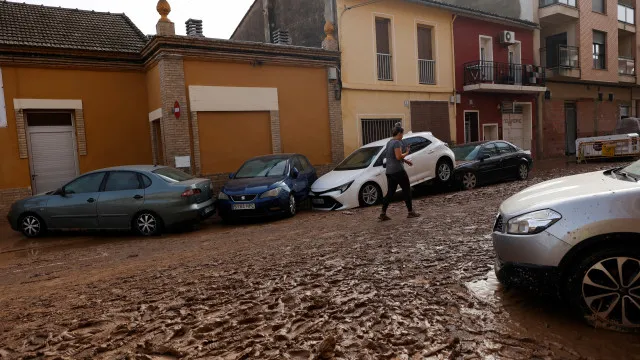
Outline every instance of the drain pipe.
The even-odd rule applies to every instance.
[[[455,50],[454,33],[454,23],[458,15],[454,14],[452,18],[451,25],[451,30],[450,34],[451,38],[451,46],[452,64],[453,62],[452,70],[453,92],[453,104],[454,124],[453,128],[454,132],[451,140],[450,141],[451,145],[455,145],[457,137],[457,95],[456,72]],[[451,132],[451,125],[450,130]]]

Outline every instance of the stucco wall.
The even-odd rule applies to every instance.
[[[148,119],[146,82],[144,73],[130,72],[109,72],[31,68],[3,67],[4,86],[9,128],[0,129],[0,152],[4,155],[0,165],[0,189],[30,187],[29,160],[19,158],[15,113],[13,103],[13,98],[52,99],[82,99],[86,136],[87,156],[78,156],[81,173],[109,166],[151,163],[152,159]]]
[[[282,152],[289,153],[293,152],[305,154],[313,164],[329,164],[332,160],[330,126],[329,119],[327,74],[325,68],[312,68],[266,65],[255,67],[249,64],[213,62],[190,60],[185,60],[185,81],[187,88],[191,85],[213,86],[251,87],[277,88],[278,96]],[[244,127],[237,127],[231,123],[234,132],[230,134],[240,142],[244,132],[255,130]],[[242,143],[242,146],[252,146],[252,143]],[[201,162],[206,163],[204,157]]]
[[[160,66],[156,65],[149,69],[146,75],[146,80],[148,103],[148,112],[151,112],[159,108],[162,106],[160,86],[160,76],[159,67]]]

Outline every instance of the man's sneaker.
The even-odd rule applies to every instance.
[[[407,218],[419,218],[420,216],[420,214],[419,214],[414,211],[410,212],[409,211]]]
[[[392,219],[385,214],[380,214],[379,219],[381,221],[388,221]]]

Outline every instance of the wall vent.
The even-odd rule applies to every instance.
[[[277,29],[279,30],[275,30],[272,34],[272,41],[274,44],[289,45],[291,44],[291,38],[289,32],[285,30]]]

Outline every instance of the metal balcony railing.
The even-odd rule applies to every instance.
[[[544,68],[526,64],[513,64],[479,60],[464,64],[464,84],[469,85],[487,83],[510,85],[537,86],[544,86],[546,81]]]
[[[540,49],[542,66],[549,69],[580,69],[580,58],[579,47],[576,47],[564,45],[558,45],[554,48],[544,48]]]
[[[430,60],[418,59],[419,81],[420,84],[432,85],[436,84],[436,60]]]
[[[635,59],[627,57],[619,57],[618,60],[619,75],[626,75],[635,76]]]
[[[572,7],[576,7],[576,0],[540,0],[539,7],[542,8],[548,6],[559,4],[560,4]]]
[[[384,81],[393,81],[392,70],[392,58],[391,54],[385,54],[377,53],[377,65],[378,79]]]

